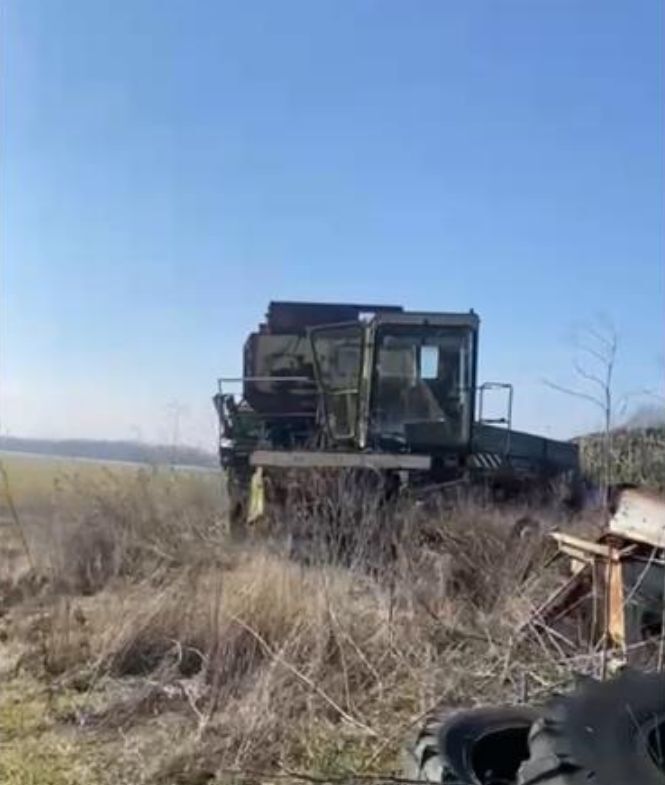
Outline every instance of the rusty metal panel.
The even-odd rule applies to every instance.
[[[474,426],[473,446],[474,452],[484,452],[504,455],[506,461],[514,465],[527,465],[534,471],[540,471],[556,469],[560,471],[577,469],[579,463],[577,446],[571,442],[560,442],[531,434],[476,422]]]
[[[665,499],[657,494],[645,490],[628,488],[620,491],[616,501],[614,513],[610,519],[608,527],[609,532],[631,540],[647,544],[657,548],[665,548]]]
[[[283,301],[271,301],[268,307],[267,320],[267,326],[271,333],[297,333],[305,335],[307,328],[322,325],[344,322],[357,322],[362,314],[399,313],[403,311],[402,306],[393,305],[331,303]]]
[[[350,452],[302,451],[256,450],[250,456],[250,465],[255,466],[282,468],[363,468],[381,470],[421,470],[428,471],[431,467],[431,456],[422,455],[391,453],[364,453]]]

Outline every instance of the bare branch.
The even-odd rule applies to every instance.
[[[606,381],[595,375],[585,370],[580,364],[577,360],[574,363],[574,369],[579,376],[600,386],[603,391],[606,387]]]
[[[577,351],[585,353],[591,356],[605,366],[609,360],[609,355],[605,354],[591,346],[585,344],[580,341],[576,341],[575,346]]]
[[[604,332],[598,330],[592,325],[587,325],[585,331],[608,350],[608,354],[615,355],[618,343],[618,338],[616,330],[610,321],[607,321],[604,327]]]
[[[616,407],[614,399],[612,385],[618,345],[618,338],[616,330],[609,319],[597,319],[597,326],[587,325],[576,331],[574,342],[577,351],[587,357],[574,359],[573,366],[578,378],[594,386],[591,392],[567,387],[546,381],[547,386],[571,396],[592,403],[603,412],[604,426],[604,434],[602,450],[605,493],[605,504],[608,504],[608,491],[612,475],[611,452],[613,415]]]
[[[605,409],[605,403],[592,395],[576,390],[559,385],[544,378],[543,383],[553,389],[571,396],[586,400],[594,404],[603,410]]]
[[[31,549],[28,540],[22,520],[17,510],[12,492],[10,479],[4,463],[0,460],[0,478],[1,476],[5,500],[10,513],[10,519],[14,527],[23,548],[28,563],[34,572],[35,567]]]

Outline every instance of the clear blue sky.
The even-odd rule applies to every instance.
[[[2,429],[20,435],[168,438],[172,419],[169,402],[181,403],[183,438],[199,444],[215,441],[209,400],[217,374],[239,372],[241,344],[271,298],[388,301],[423,310],[477,310],[482,317],[481,375],[516,382],[517,425],[562,436],[598,421],[591,407],[544,388],[543,377],[571,384],[569,335],[574,325],[604,313],[612,319],[621,337],[617,385],[619,392],[660,385],[664,374],[664,241],[663,4],[658,0],[247,0],[6,0],[2,4],[1,235],[2,273]]]

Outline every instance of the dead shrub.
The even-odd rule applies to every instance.
[[[189,675],[202,667],[205,654],[210,648],[211,629],[207,611],[212,575],[202,575],[192,570],[185,570],[178,574],[172,574],[169,584],[156,587],[149,581],[141,582],[120,596],[110,596],[97,647],[100,666],[111,673],[119,676],[151,674],[158,669],[168,670],[180,675]]]
[[[146,692],[146,707],[176,690],[180,697],[167,705],[181,707],[190,717],[195,731],[154,776],[167,777],[176,769],[191,771],[198,759],[229,767],[275,768],[285,760],[310,769],[321,763],[326,738],[343,738],[349,764],[358,769],[388,759],[401,742],[407,724],[441,699],[451,705],[509,699],[517,693],[520,669],[537,668],[544,679],[557,679],[563,671],[553,660],[543,667],[542,652],[531,647],[514,648],[514,626],[525,620],[530,609],[529,600],[509,591],[507,579],[490,599],[490,566],[502,578],[508,559],[505,549],[497,556],[486,552],[507,543],[500,530],[466,540],[462,532],[445,526],[442,543],[451,547],[451,558],[463,564],[463,579],[453,569],[441,595],[438,588],[422,603],[415,575],[428,569],[426,559],[400,562],[389,582],[362,571],[335,566],[304,566],[261,549],[250,549],[230,571],[180,569],[167,584],[150,593],[150,584],[136,584],[121,597],[107,591],[89,600],[97,604],[106,594],[108,602],[93,624],[92,649],[99,673],[145,675],[161,692]],[[123,724],[132,722],[127,705],[117,708]],[[487,571],[489,577],[473,579],[473,566]],[[394,733],[393,745],[385,740]]]
[[[378,473],[362,470],[291,470],[266,477],[266,494],[270,502],[270,508],[260,536],[268,535],[272,540],[286,545],[288,554],[302,563],[313,565],[339,565],[379,572],[393,559],[401,528],[401,515],[397,514],[391,491]]]
[[[62,557],[64,563],[58,571],[58,578],[63,588],[71,592],[77,592],[85,595],[94,593],[100,589],[113,577],[119,574],[121,553],[116,531],[112,528],[106,526],[98,520],[80,522],[72,530],[65,533],[62,545]]]
[[[55,586],[74,592],[88,594],[99,590],[113,578],[119,577],[140,580],[154,576],[163,570],[199,563],[221,563],[227,558],[217,496],[206,493],[204,487],[186,479],[177,471],[138,470],[135,474],[121,476],[106,471],[101,480],[80,482],[76,476],[61,480],[60,491],[62,498],[58,514],[49,532],[48,571]]]

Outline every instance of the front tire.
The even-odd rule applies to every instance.
[[[404,769],[406,778],[419,782],[443,785],[504,785],[515,783],[519,767],[528,755],[527,741],[530,727],[539,716],[537,710],[524,706],[482,708],[443,714],[432,715],[408,752]]]
[[[229,467],[226,472],[226,485],[228,512],[228,522],[229,534],[232,541],[239,542],[244,541],[247,537],[247,517],[249,502],[249,477],[243,467]]]

